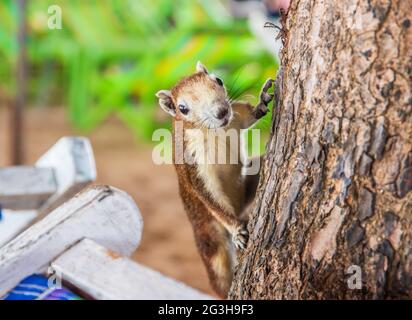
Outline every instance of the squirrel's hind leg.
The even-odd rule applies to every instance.
[[[204,224],[202,228],[195,231],[196,242],[203,261],[206,267],[210,283],[215,292],[222,298],[226,298],[231,285],[233,276],[234,254],[229,234],[221,224],[213,219]]]

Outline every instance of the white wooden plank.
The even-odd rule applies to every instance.
[[[7,291],[14,287],[23,278],[41,270],[65,250],[82,239],[88,237],[109,248],[124,255],[130,255],[137,247],[140,242],[143,223],[139,210],[133,200],[125,193],[117,189],[106,186],[98,186],[85,191],[52,212],[43,219],[27,229],[0,249],[0,296],[4,295]]]
[[[194,300],[203,299],[212,299],[212,297],[170,278],[130,260],[88,239],[84,239],[83,241],[71,248],[52,263],[52,267],[63,280],[68,282],[97,300],[136,300],[159,299]]]
[[[53,168],[39,168],[27,166],[0,168],[0,205],[4,208],[19,210],[26,210],[39,208],[52,195],[57,191],[57,187]]]
[[[36,210],[18,211],[18,212],[10,210],[3,210],[2,218],[0,221],[0,248],[22,231],[27,228],[28,225],[36,218],[37,214]]]
[[[35,166],[39,168],[53,168],[54,170],[57,183],[57,191],[44,205],[40,210],[41,216],[56,208],[79,192],[90,183],[96,180],[96,167],[92,149],[89,139],[82,137],[63,137],[36,162]]]

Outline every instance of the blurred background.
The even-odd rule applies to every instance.
[[[274,28],[263,28],[266,22],[271,21],[277,24],[278,8],[287,6],[288,1],[167,0],[0,0],[0,166],[32,163],[62,136],[73,135],[87,136],[91,140],[97,164],[98,182],[115,186],[128,192],[136,201],[142,212],[145,223],[142,245],[134,256],[136,260],[204,291],[211,293],[203,266],[195,248],[191,230],[178,195],[176,177],[172,165],[157,166],[152,161],[152,134],[155,129],[170,127],[170,119],[159,108],[154,95],[158,90],[170,88],[181,77],[194,72],[196,61],[200,60],[211,70],[224,80],[230,95],[253,103],[265,79],[276,76],[279,41],[275,41],[277,33]],[[262,150],[266,139],[270,120],[270,115],[259,122],[258,127],[262,129]]]

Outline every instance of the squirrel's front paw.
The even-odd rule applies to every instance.
[[[268,90],[273,87],[274,81],[273,79],[268,79],[263,86],[259,97],[259,103],[256,107],[254,111],[254,114],[256,119],[260,119],[261,118],[267,114],[269,110],[267,106],[273,100],[274,96],[274,94],[268,93]]]
[[[260,103],[266,106],[273,100],[274,96],[274,94],[272,94],[268,93],[268,90],[273,87],[274,83],[274,80],[272,79],[267,79],[265,83],[262,88],[260,95]]]
[[[267,114],[269,110],[267,106],[265,104],[261,103],[255,108],[255,115],[256,119],[260,119],[261,118]]]
[[[237,249],[241,250],[245,249],[248,241],[249,235],[249,234],[245,226],[243,225],[240,227],[234,232],[233,237],[233,241]]]

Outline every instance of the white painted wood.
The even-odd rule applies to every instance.
[[[143,224],[139,210],[133,200],[125,193],[117,189],[106,186],[97,186],[81,193],[52,212],[40,221],[27,229],[0,249],[0,296],[4,295],[24,278],[47,267],[57,256],[82,239],[89,238],[123,255],[130,255],[137,247],[140,242]]]
[[[15,210],[22,210],[37,209],[42,206],[40,210],[43,214],[50,211],[69,199],[89,184],[96,180],[96,168],[92,148],[88,139],[80,137],[65,137],[60,140],[48,151],[39,159],[34,167],[24,166],[4,168],[0,168],[0,204],[3,208]]]
[[[37,215],[37,211],[33,210],[26,210],[17,212],[12,210],[3,210],[2,216],[4,217],[0,221],[0,248],[22,231],[35,219]]]
[[[96,299],[103,300],[129,300],[166,299],[191,300],[206,299],[212,299],[212,297],[170,278],[130,260],[88,239],[84,239],[83,241],[71,248],[51,264],[57,275],[61,276],[63,280],[68,282],[87,294]]]
[[[90,183],[96,180],[96,167],[92,149],[89,139],[82,137],[63,137],[36,162],[35,166],[39,168],[50,168],[54,169],[57,185],[57,191],[43,206],[39,211],[43,215],[56,208],[79,192]]]
[[[18,167],[14,167],[0,168],[0,204],[2,208],[18,210],[26,210],[38,208],[45,203],[47,199],[57,191],[57,186],[53,168],[40,168],[25,166],[20,166]]]

